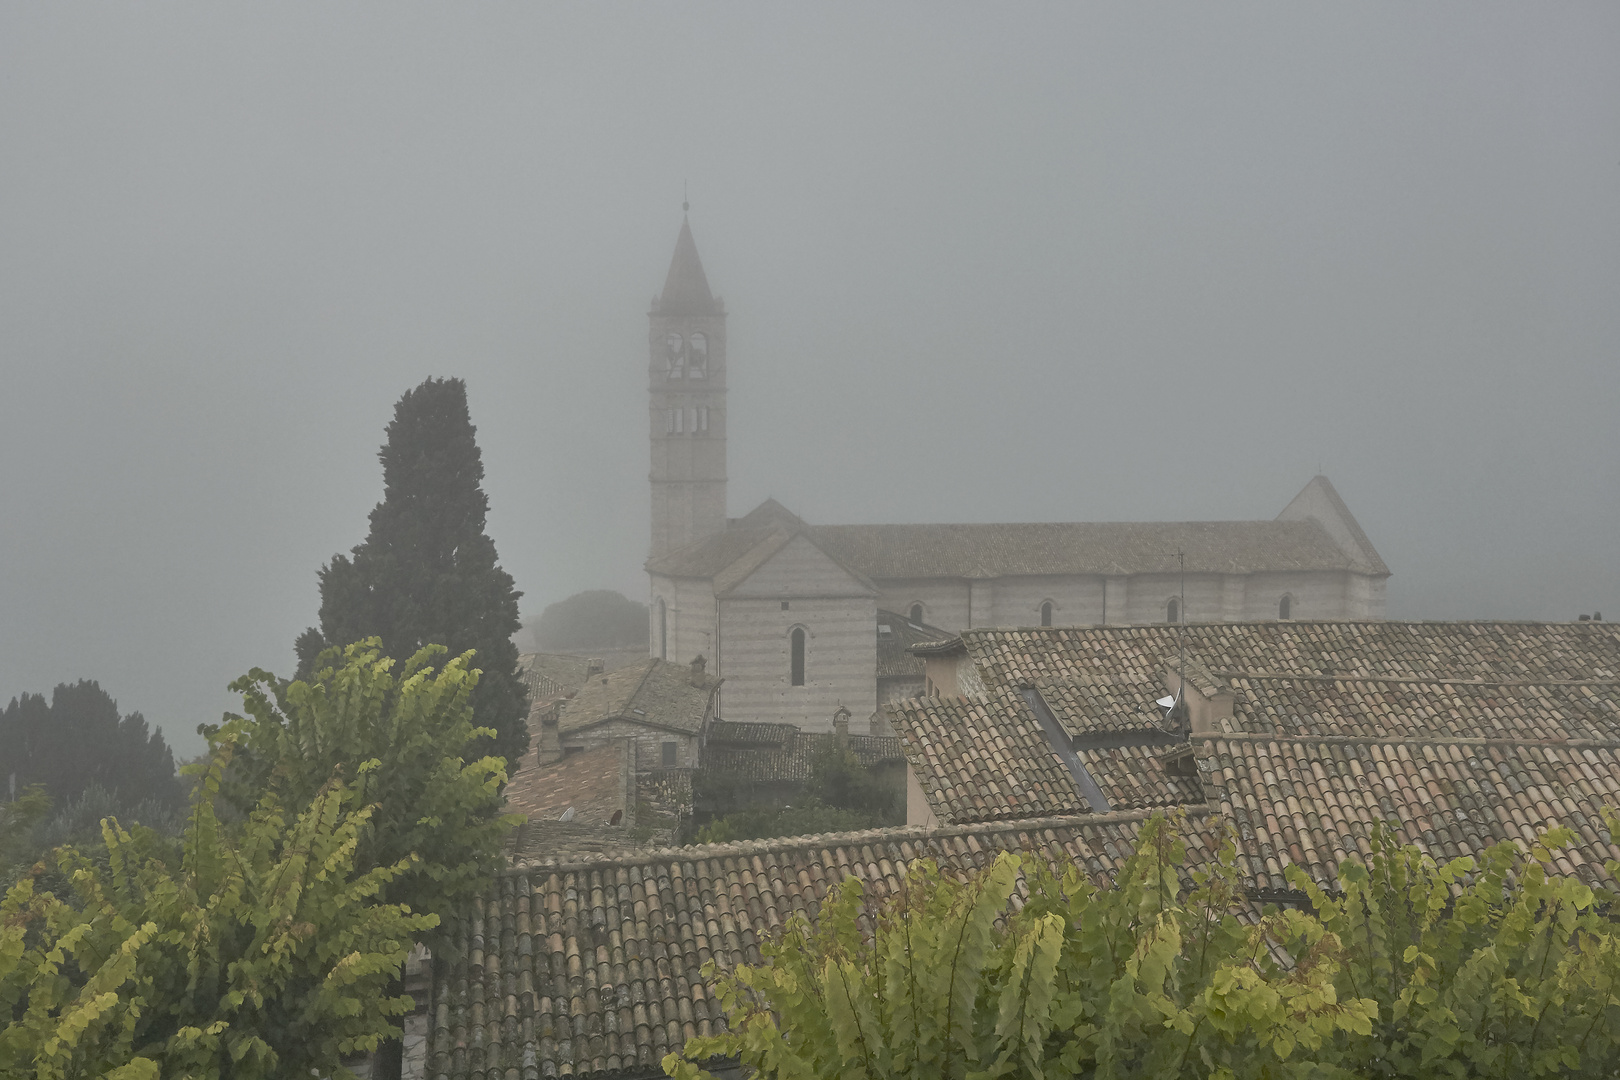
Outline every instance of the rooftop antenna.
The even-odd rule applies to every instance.
[[[1175,694],[1157,700],[1155,704],[1166,709],[1165,721],[1169,721],[1185,697],[1185,646],[1183,628],[1186,622],[1185,589],[1185,552],[1179,546],[1175,556],[1178,560],[1179,572],[1179,589],[1175,624],[1178,649],[1178,687]]]

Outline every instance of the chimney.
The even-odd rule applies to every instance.
[[[704,688],[706,683],[706,659],[702,654],[698,654],[690,663],[690,682],[693,687]]]
[[[587,665],[586,678],[599,674],[604,673],[605,664],[603,658],[588,658]]]
[[[847,749],[849,741],[849,724],[852,714],[840,704],[833,717],[833,726],[835,738],[835,744],[840,750]]]

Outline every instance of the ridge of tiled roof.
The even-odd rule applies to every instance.
[[[700,729],[713,695],[722,680],[705,677],[701,686],[693,686],[690,667],[656,658],[649,659],[602,675],[594,675],[561,706],[559,728],[564,734],[613,719],[621,719],[693,734]]]
[[[992,523],[980,524],[820,525],[806,528],[822,548],[872,578],[969,578],[1060,574],[1172,574],[1176,569],[1173,552],[1186,551],[1188,573],[1233,573],[1357,569],[1355,560],[1335,543],[1317,520],[1291,521]]]
[[[1473,678],[1535,682],[1620,678],[1620,624],[1470,621],[1281,621],[1188,624],[1180,628],[1188,651],[1212,672],[1242,672],[1252,675],[1330,675],[1344,678],[1389,676],[1440,681]],[[1177,628],[1169,625],[977,628],[961,631],[962,642],[985,685],[1031,685],[1041,677],[1098,673],[1149,682],[1163,669],[1164,657],[1175,653]]]

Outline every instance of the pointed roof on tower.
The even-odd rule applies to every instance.
[[[664,315],[699,315],[718,314],[721,308],[712,295],[696,249],[688,221],[684,218],[667,277],[657,307],[657,313]]]

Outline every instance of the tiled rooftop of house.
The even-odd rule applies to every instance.
[[[1524,851],[1545,828],[1558,823],[1577,832],[1573,846],[1554,853],[1552,867],[1559,872],[1614,883],[1603,864],[1620,855],[1600,816],[1603,806],[1620,807],[1620,741],[1601,747],[1580,747],[1537,742],[1415,741],[1215,736],[1200,751],[1212,803],[1237,831],[1240,863],[1245,864],[1253,887],[1285,888],[1283,869],[1289,862],[1304,868],[1320,884],[1329,885],[1346,853],[1368,854],[1373,824],[1390,822],[1400,843],[1415,843],[1439,861],[1477,853],[1499,840],[1513,840]]]
[[[560,707],[559,728],[564,734],[611,719],[622,719],[661,726],[670,730],[694,734],[700,730],[720,679],[701,675],[694,677],[690,665],[671,663],[657,658],[649,658],[611,672],[592,676]]]
[[[1088,812],[1091,808],[1062,760],[1057,755],[1039,721],[1016,690],[1003,690],[979,697],[922,698],[892,702],[885,707],[902,742],[907,761],[927,795],[935,816],[946,824]]]
[[[1516,682],[1620,681],[1620,624],[1603,622],[1554,623],[1498,622],[1302,622],[1194,623],[1179,629],[1187,648],[1210,672],[1258,675],[1317,675],[1371,678]],[[1168,658],[1177,654],[1178,628],[1170,625],[1104,627],[977,628],[964,631],[959,639],[987,687],[1029,685],[1044,677],[1094,674],[1121,681],[1157,682]]]
[[[533,820],[556,820],[571,809],[574,813],[571,819],[582,824],[611,824],[615,813],[623,817],[633,796],[633,753],[627,740],[615,740],[602,746],[569,755],[549,764],[532,766],[518,770],[506,788],[507,809]]]
[[[448,1078],[653,1073],[662,1054],[724,1022],[698,970],[709,958],[724,966],[759,960],[758,943],[796,911],[814,915],[832,882],[853,874],[880,896],[894,890],[910,858],[929,854],[959,873],[985,864],[997,850],[1029,848],[1074,856],[1100,882],[1120,864],[1151,807],[1181,805],[1192,859],[1208,858],[1217,819],[1229,823],[1251,897],[1286,891],[1288,863],[1326,885],[1348,854],[1366,855],[1377,822],[1444,862],[1508,839],[1524,851],[1544,828],[1561,823],[1578,834],[1573,846],[1552,853],[1551,869],[1612,885],[1620,848],[1601,820],[1602,807],[1620,804],[1620,629],[1608,624],[1273,623],[1186,627],[1188,694],[1231,701],[1231,715],[1209,714],[1183,742],[1168,737],[1152,703],[1180,663],[1173,627],[968,630],[954,647],[972,661],[986,694],[890,703],[910,763],[944,826],[648,851],[615,851],[606,843],[528,845],[523,858],[456,927],[464,958],[447,962],[434,990],[429,1075]],[[1093,813],[1033,708],[1042,705],[1110,806],[1145,809]],[[721,748],[763,747],[778,754],[788,742],[764,725],[718,724]]]
[[[459,945],[434,982],[427,1076],[449,1079],[656,1074],[661,1057],[695,1035],[718,1031],[725,1021],[699,970],[709,959],[724,967],[760,962],[759,942],[798,912],[814,917],[831,884],[855,875],[879,898],[895,891],[910,860],[927,855],[957,874],[985,866],[1002,850],[1028,850],[1073,858],[1101,884],[1117,871],[1146,815],[1128,813],[989,824],[936,830],[892,829],[551,860],[504,873],[490,892],[450,927]],[[1209,841],[1196,813],[1184,825],[1192,863],[1208,859]]]

